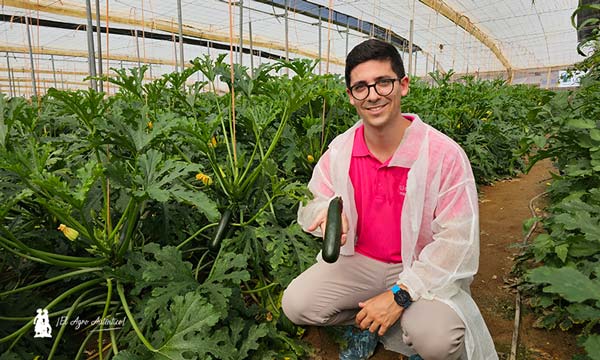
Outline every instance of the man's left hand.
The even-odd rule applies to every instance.
[[[374,334],[377,330],[380,336],[384,335],[390,327],[394,325],[401,316],[404,309],[395,302],[393,293],[389,290],[364,302],[360,302],[359,305],[361,309],[357,315],[355,321],[357,326],[363,330],[367,329]]]

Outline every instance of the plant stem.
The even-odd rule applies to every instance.
[[[117,291],[121,300],[121,304],[122,304],[128,318],[134,330],[138,337],[146,347],[149,350],[153,352],[158,352],[158,350],[151,345],[149,341],[145,338],[143,334],[139,328],[130,310],[126,300],[123,287],[121,283],[117,280]]]
[[[32,289],[64,279],[83,274],[90,272],[99,271],[103,269],[99,267],[89,268],[75,271],[63,274],[40,282],[19,288],[0,293],[0,297],[2,297],[11,294],[17,293],[23,291]]]
[[[104,325],[104,320],[106,317],[109,308],[111,297],[112,299],[112,283],[111,278],[106,278],[107,284],[107,294],[105,306],[102,315],[101,319],[100,330],[98,336],[99,360],[103,360],[102,342],[102,338]]]
[[[64,332],[68,323],[66,320],[61,326],[58,334],[55,339],[52,347],[50,352],[48,356],[48,360],[52,359]],[[71,318],[71,316],[76,309],[77,309],[78,305],[81,301],[87,294],[93,290],[93,288],[82,293],[75,301],[70,308],[66,316],[67,319]]]
[[[204,231],[212,227],[214,227],[218,225],[218,223],[212,223],[210,224],[209,224],[200,229],[190,236],[178,245],[176,247],[177,250],[179,250],[187,243],[195,238]]]

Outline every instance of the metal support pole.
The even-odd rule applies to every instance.
[[[177,49],[177,42],[175,38],[175,34],[172,35],[173,48],[174,52],[175,68],[175,72],[179,72],[178,64],[179,64],[178,60]],[[182,70],[183,72],[183,69]]]
[[[14,84],[12,76],[11,77],[12,72],[9,59],[9,54],[10,53],[6,52],[6,57],[8,74],[9,88],[9,94],[11,97],[15,97]]]
[[[90,0],[86,0],[86,5],[87,25],[86,29],[88,46],[88,55],[89,75],[92,77],[90,81],[91,87],[92,88],[97,91],[98,90],[96,80],[95,81],[96,73],[95,58],[94,47],[94,43],[92,31],[92,21],[91,2]]]
[[[54,57],[55,56],[51,55],[51,60],[53,75],[54,83],[54,87],[57,88],[57,82],[56,75],[55,64]]]
[[[239,60],[238,62],[241,67],[243,64],[243,0],[239,0],[240,17],[239,32],[240,41],[239,56]]]
[[[35,75],[35,70],[32,51],[32,44],[30,30],[29,16],[26,17],[27,27],[27,31],[28,45],[30,62],[31,70],[32,84],[33,96],[37,98],[36,80]]]
[[[322,61],[322,21],[320,9],[319,7],[319,13],[318,32],[318,47],[319,67],[319,75],[323,74],[322,73],[322,65],[321,67]]]
[[[418,52],[415,52],[414,57],[414,63],[413,72],[413,76],[416,77],[417,73],[417,64]]]
[[[285,13],[284,17],[285,23],[285,58],[287,62],[289,59],[289,42],[288,13],[288,1],[290,0],[286,0],[285,3]]]
[[[349,31],[350,33],[349,26],[349,19],[347,20],[346,31],[345,48],[345,56],[349,55],[348,54],[349,42]]]
[[[135,33],[136,51],[138,68],[141,67],[140,53],[139,42],[138,30],[136,29],[135,28]],[[122,66],[122,60],[121,62],[121,68]]]
[[[249,32],[250,52],[250,67],[251,77],[253,77],[254,61],[254,55],[253,42],[252,27],[252,23],[253,22],[249,21]]]
[[[100,15],[100,7],[99,0],[95,0],[96,20],[96,32],[97,38],[98,60],[98,74],[101,78],[103,75],[102,54],[101,36]],[[103,80],[101,79],[99,81],[99,91],[103,93]]]
[[[412,69],[413,49],[413,33],[414,21],[412,18],[410,21],[409,43],[408,60],[408,74],[412,74]]]
[[[15,98],[20,92],[20,86],[17,82],[15,85],[15,78],[14,69],[11,69],[11,75],[13,87],[13,91]]]
[[[184,67],[184,47],[183,43],[182,16],[182,11],[181,0],[177,0],[178,21],[179,35],[179,44],[180,60],[181,70],[183,73]]]

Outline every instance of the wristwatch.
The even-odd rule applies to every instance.
[[[398,285],[396,284],[390,289],[394,295],[394,299],[398,305],[405,309],[407,309],[413,302],[409,293]]]

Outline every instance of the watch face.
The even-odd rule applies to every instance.
[[[402,289],[401,290],[394,294],[394,300],[401,306],[405,308],[409,306],[412,302],[410,295],[407,291],[406,291]]]

